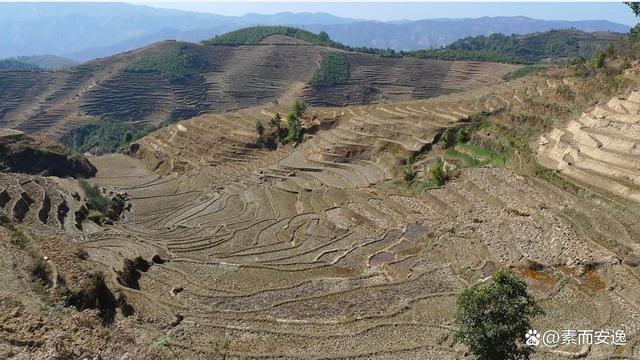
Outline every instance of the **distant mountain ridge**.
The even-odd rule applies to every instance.
[[[4,39],[0,43],[0,58],[39,54],[52,54],[81,61],[107,56],[145,46],[158,41],[171,39],[196,42],[244,27],[258,25],[286,25],[298,27],[315,32],[326,31],[331,38],[347,45],[410,50],[441,47],[464,37],[502,33],[508,35],[569,28],[573,27],[588,32],[599,31],[628,32],[628,26],[601,20],[587,21],[557,21],[539,20],[522,17],[500,17],[468,19],[436,19],[412,21],[381,22],[344,18],[324,13],[280,13],[271,15],[249,14],[239,17],[165,9],[120,3],[0,3],[0,33]]]

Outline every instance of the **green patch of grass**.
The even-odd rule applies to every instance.
[[[511,81],[528,75],[542,72],[547,70],[548,67],[539,65],[528,65],[520,68],[514,71],[508,73],[503,76],[503,80],[507,81]]]
[[[320,67],[309,82],[312,85],[336,85],[345,84],[349,77],[349,64],[346,57],[342,54],[334,53],[327,53],[323,55]]]
[[[476,167],[480,165],[480,162],[475,158],[465,153],[463,153],[459,151],[454,148],[451,148],[447,149],[446,154],[447,158],[462,161],[465,167],[469,167],[471,168]]]
[[[573,194],[578,194],[581,190],[578,186],[571,182],[567,180],[563,177],[555,170],[548,169],[538,165],[534,171],[534,175],[564,190]]]
[[[447,149],[446,154],[447,158],[461,161],[465,167],[473,168],[475,167],[491,165],[492,166],[504,166],[508,163],[509,157],[506,153],[496,151],[490,148],[469,142],[465,143],[459,144],[454,148]]]
[[[506,153],[498,152],[488,147],[481,146],[470,142],[469,143],[459,144],[458,146],[462,149],[470,153],[476,157],[479,157],[479,164],[484,165],[505,166],[508,161],[508,156]]]

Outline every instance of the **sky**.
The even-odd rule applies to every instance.
[[[458,3],[425,3],[375,2],[371,3],[363,2],[269,2],[265,1],[257,2],[220,2],[216,1],[204,2],[148,1],[134,1],[127,2],[156,7],[239,16],[249,13],[271,14],[284,11],[299,12],[324,12],[339,16],[360,19],[385,21],[410,20],[437,18],[457,18],[491,16],[515,16],[522,15],[537,19],[554,20],[606,20],[629,25],[635,25],[637,21],[627,6],[619,2],[598,3],[594,2],[551,3],[547,2],[528,3],[522,2]]]

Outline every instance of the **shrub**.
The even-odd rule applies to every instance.
[[[276,114],[270,120],[270,125],[271,127],[280,128],[281,122],[281,118],[280,114],[276,112]]]
[[[442,148],[446,149],[454,145],[455,143],[455,134],[452,128],[446,128],[442,134],[441,138]]]
[[[405,167],[403,177],[405,182],[410,186],[416,178],[417,177],[417,173],[413,170],[412,166],[413,165],[409,162],[408,161]]]
[[[526,284],[520,280],[507,270],[500,270],[495,273],[490,281],[466,289],[457,300],[457,312],[455,321],[458,328],[455,335],[461,342],[468,346],[478,359],[484,360],[505,359],[528,359],[534,348],[522,344],[525,334],[531,327],[531,318],[544,313],[541,308],[527,290]]]
[[[37,257],[31,265],[30,269],[32,281],[36,283],[40,286],[44,288],[51,286],[51,270],[49,264],[43,259],[41,257]]]
[[[118,301],[107,285],[105,276],[103,272],[93,272],[89,274],[89,279],[85,282],[83,287],[79,290],[70,294],[67,298],[67,305],[71,305],[77,308],[78,310],[93,309],[99,310],[99,315],[102,319],[104,325],[112,323],[115,317],[115,310],[118,305]]]
[[[444,168],[444,163],[442,159],[438,159],[432,166],[430,170],[431,178],[431,183],[435,186],[442,186],[445,184],[446,180],[446,176]]]
[[[490,127],[490,124],[486,115],[482,113],[475,113],[470,116],[471,124],[470,132],[474,132]]]
[[[574,67],[574,75],[581,78],[586,78],[591,76],[594,75],[594,70],[589,66],[585,63],[581,62],[582,63],[577,63]]]
[[[594,57],[593,61],[594,65],[596,68],[600,68],[604,67],[605,63],[605,59],[606,57],[605,53],[601,52],[598,52]]]
[[[320,67],[309,82],[312,85],[336,85],[345,84],[349,77],[349,65],[345,55],[336,53],[327,53],[323,55]]]
[[[90,185],[85,179],[80,179],[79,183],[84,192],[87,199],[87,207],[91,210],[95,210],[105,215],[106,215],[108,211],[111,206],[111,200],[101,194],[99,187],[96,185]]]
[[[263,125],[260,120],[256,120],[255,128],[257,133],[259,137],[259,139],[262,139],[264,134],[265,129]]]
[[[468,129],[463,127],[464,128],[459,128],[456,133],[456,138],[455,136],[456,143],[464,143],[469,141],[470,139],[470,134]]]

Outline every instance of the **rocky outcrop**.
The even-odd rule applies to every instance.
[[[28,136],[19,131],[4,129],[0,129],[0,170],[7,172],[16,172],[30,174],[37,174],[49,176],[65,177],[69,176],[74,177],[90,177],[95,175],[96,169],[83,155],[75,153],[59,144],[53,143],[47,140]]]

